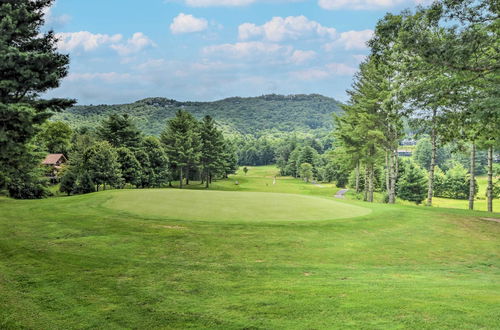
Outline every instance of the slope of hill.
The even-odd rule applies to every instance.
[[[129,104],[76,106],[64,112],[56,114],[52,119],[68,122],[72,127],[87,126],[95,126],[110,114],[115,113],[127,114],[134,119],[136,123],[145,134],[158,135],[164,128],[167,120],[173,116],[178,109],[183,109],[188,111],[198,118],[208,114],[214,118],[228,132],[238,132],[244,134],[259,134],[267,131],[296,132],[305,132],[324,131],[332,128],[332,114],[340,112],[341,103],[331,98],[316,94],[306,95],[290,95],[286,96],[274,94],[248,98],[234,97],[212,102],[184,102],[163,98],[148,98]]]

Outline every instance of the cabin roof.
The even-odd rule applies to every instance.
[[[65,158],[64,154],[50,154],[46,156],[46,157],[42,162],[43,165],[53,165],[57,164],[60,160],[65,161],[66,161],[66,156]]]

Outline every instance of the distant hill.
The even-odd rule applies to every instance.
[[[130,104],[110,105],[98,105],[76,106],[56,115],[51,119],[64,121],[75,127],[97,125],[111,113],[128,114],[143,132],[150,135],[159,135],[164,128],[167,120],[175,115],[175,112],[179,109],[187,110],[197,118],[201,118],[207,114],[213,117],[222,127],[227,132],[235,132],[258,135],[267,132],[298,132],[311,133],[324,131],[332,129],[332,114],[341,112],[341,103],[331,98],[316,94],[306,95],[290,95],[286,96],[274,94],[248,98],[234,97],[212,102],[181,102],[170,99],[157,97],[144,99]]]

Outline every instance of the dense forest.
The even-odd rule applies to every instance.
[[[255,136],[277,132],[316,133],[324,133],[332,130],[332,114],[341,112],[341,103],[331,98],[316,94],[308,95],[273,95],[245,98],[235,97],[213,102],[181,102],[165,98],[157,97],[144,99],[130,104],[112,105],[83,105],[75,106],[63,112],[55,114],[52,119],[66,122],[73,128],[85,126],[93,127],[111,114],[127,114],[136,124],[143,133],[157,136],[161,133],[168,119],[172,118],[178,110],[184,110],[192,114],[195,118],[200,119],[207,115],[215,118],[225,133],[251,134]]]

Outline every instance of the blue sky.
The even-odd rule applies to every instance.
[[[47,96],[76,98],[80,104],[110,104],[131,102],[147,97],[160,96],[179,100],[208,101],[234,96],[254,96],[273,93],[281,94],[318,93],[344,101],[354,73],[368,51],[365,43],[370,37],[377,21],[387,12],[394,12],[413,7],[423,0],[174,0],[59,0],[46,12],[46,27],[54,30],[59,38],[58,48],[61,52],[71,54],[70,74],[63,81],[60,88],[50,91]]]

